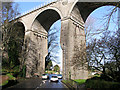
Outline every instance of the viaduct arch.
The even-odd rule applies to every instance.
[[[118,3],[119,2],[114,2],[111,0],[108,1],[110,2],[102,2],[102,0],[96,0],[98,2],[95,2],[95,0],[88,1],[90,2],[85,2],[81,0],[75,0],[75,2],[69,2],[71,1],[66,2],[66,0],[61,0],[59,1],[53,2],[49,4],[30,12],[22,16],[17,18],[16,20],[18,19],[25,23],[25,30],[24,47],[25,55],[26,73],[26,77],[32,77],[32,75],[36,72],[40,74],[44,73],[45,69],[45,58],[48,52],[47,51],[47,33],[51,25],[56,21],[60,19],[61,19],[61,32],[60,41],[61,47],[63,51],[63,78],[66,79],[83,79],[88,78],[88,74],[86,56],[86,51],[85,53],[86,48],[85,35],[84,28],[84,24],[86,20],[90,13],[99,7],[107,5],[115,5],[115,7]]]

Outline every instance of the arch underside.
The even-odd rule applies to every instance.
[[[42,13],[39,14],[38,17],[35,19],[39,23],[39,27],[43,27],[48,32],[52,24],[55,22],[60,19],[60,15],[55,10],[49,9],[42,12]],[[33,27],[35,26],[35,24],[33,23]],[[37,22],[36,25],[37,25]],[[35,22],[35,21],[34,22]]]
[[[79,1],[75,4],[77,5],[81,15],[84,21],[85,22],[88,16],[96,9],[103,6],[109,6],[107,5],[117,6],[119,2],[79,2]],[[118,7],[120,7],[119,5]]]

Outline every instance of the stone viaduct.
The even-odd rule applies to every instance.
[[[84,0],[58,0],[38,8],[23,15],[16,18],[15,20],[15,24],[19,27],[21,27],[21,30],[24,30],[24,42],[23,51],[26,52],[21,55],[25,58],[20,60],[21,63],[25,63],[26,67],[26,77],[32,77],[33,73],[37,73],[41,74],[44,73],[45,69],[45,56],[46,58],[48,52],[47,43],[48,31],[53,23],[58,20],[61,19],[61,28],[60,43],[63,53],[63,75],[64,79],[69,79],[67,78],[76,79],[84,79],[88,77],[87,63],[86,58],[86,51],[85,53],[86,45],[84,28],[84,24],[87,18],[90,14],[93,11],[98,8],[102,6],[109,5],[115,5],[119,2],[112,0],[106,0],[106,2],[101,2],[104,0],[89,0],[89,2]]]

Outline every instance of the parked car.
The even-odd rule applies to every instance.
[[[52,81],[57,82],[58,82],[58,77],[56,76],[52,76],[50,80],[52,83]]]
[[[47,74],[42,74],[42,79],[49,79],[49,75]]]
[[[62,79],[62,75],[60,74],[57,75],[58,79]]]

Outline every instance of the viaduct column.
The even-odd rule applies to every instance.
[[[27,30],[27,32],[25,34],[25,50],[26,54],[25,57],[26,73],[26,77],[33,77],[34,73],[38,73],[40,76],[43,72],[44,74],[45,68],[45,58],[47,54],[47,34],[41,32],[37,32],[32,30]]]
[[[62,19],[61,22],[61,45],[63,52],[63,79],[83,79],[87,78],[88,74],[87,68],[86,55],[86,45],[85,38],[84,27],[84,23],[83,23],[79,21],[73,16],[71,15],[70,17]]]

